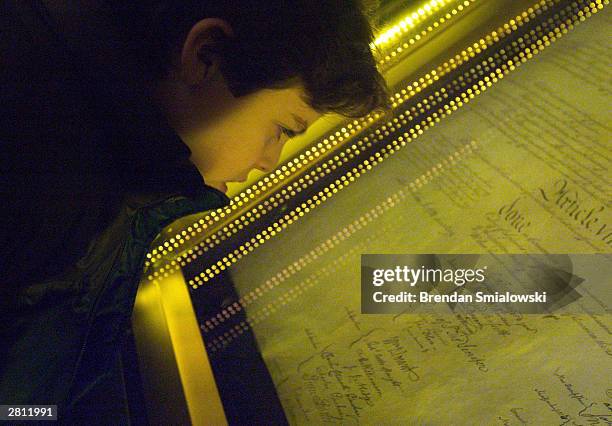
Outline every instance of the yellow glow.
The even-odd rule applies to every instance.
[[[379,47],[403,35],[408,31],[412,29],[426,17],[431,15],[434,12],[440,9],[447,4],[452,2],[454,0],[430,0],[425,3],[414,11],[407,14],[395,24],[376,37],[372,44],[372,47]]]
[[[137,295],[133,321],[136,340],[140,358],[153,360],[150,364],[158,367],[153,372],[151,368],[143,368],[143,374],[153,375],[146,377],[145,384],[154,381],[163,382],[163,378],[178,376],[191,422],[195,425],[228,425],[204,344],[182,272],[177,270],[164,279],[141,283]],[[163,405],[163,401],[168,398],[161,392],[168,389],[168,383],[162,383],[153,389],[148,389],[149,403]]]

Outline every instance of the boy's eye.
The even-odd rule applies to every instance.
[[[280,133],[285,135],[290,139],[296,136],[297,134],[296,132],[283,126],[279,126],[280,128]]]

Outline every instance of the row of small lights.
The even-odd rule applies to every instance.
[[[312,154],[308,151],[258,182],[253,187],[246,190],[233,199],[231,205],[223,209],[220,213],[212,212],[205,218],[199,220],[169,239],[147,254],[145,268],[149,267],[151,263],[174,251],[187,241],[208,229],[215,223],[221,221],[232,213],[255,199],[275,184],[307,166],[313,161],[326,154],[328,150],[332,149],[339,143],[343,142],[356,132],[374,124],[381,117],[378,113],[354,121],[324,140],[315,147],[311,148]],[[390,40],[405,35],[412,27],[450,2],[450,0],[443,1],[432,1],[405,18],[396,25],[377,38],[373,44],[377,45],[383,44]],[[218,232],[222,233],[228,232],[228,236],[248,225],[254,218],[242,216],[236,221],[245,223],[234,227],[227,226]],[[403,44],[404,49],[421,39],[434,30],[439,24],[434,24],[413,37]],[[469,0],[449,11],[440,21],[442,23],[456,15],[475,0]],[[390,54],[380,60],[380,66],[390,61],[396,56],[396,52],[402,52],[401,44]],[[412,19],[412,24],[407,26],[408,19]],[[182,257],[189,257],[190,253],[185,253]],[[422,84],[421,90],[427,86]],[[263,210],[260,205],[257,210]]]
[[[248,305],[266,293],[306,265],[314,260],[309,258],[307,262],[300,258],[294,265],[299,262],[304,263],[296,266],[290,266],[265,283],[262,287],[255,290],[215,315],[205,320],[200,326],[204,332],[209,332],[220,325]],[[329,268],[342,266],[351,259],[351,256],[355,254],[361,249],[365,247],[365,243],[361,243],[352,248],[334,261],[332,266],[327,266],[318,271],[315,275],[309,277],[304,281],[300,283],[279,298],[288,302],[281,302],[281,306],[293,300],[301,294],[313,286],[318,279],[328,275],[334,271]],[[249,315],[249,319],[243,321],[231,328],[221,336],[215,338],[212,342],[207,344],[207,347],[215,351],[219,349],[224,345],[219,342],[227,343],[238,334],[242,334],[242,332],[251,328],[271,314],[275,312],[276,308],[272,303],[267,305],[259,316],[256,312],[255,317]],[[319,256],[321,250],[327,251],[333,247],[333,243],[326,242],[316,249]],[[225,339],[229,339],[228,341],[224,342]]]
[[[201,324],[201,328],[207,333],[224,322],[237,312],[243,309],[284,281],[333,247],[349,237],[375,218],[405,198],[406,194],[401,190],[388,198],[385,202],[375,207],[314,250],[278,273],[264,284],[205,321]],[[214,338],[207,346],[211,351],[215,352],[225,347],[240,335],[274,313],[281,307],[297,299],[300,294],[313,287],[317,277],[311,276],[272,301],[263,308],[222,334]],[[573,28],[574,24],[581,22],[608,4],[610,0],[598,0],[561,24],[542,37],[546,41],[542,43],[534,42],[528,47],[521,47],[524,50],[514,57],[516,67],[507,67],[501,75],[497,75],[495,82],[522,64]],[[429,181],[434,174],[439,174],[443,169],[443,165],[439,164],[410,184],[410,188],[414,192]],[[469,153],[477,145],[473,142],[460,151],[462,155],[467,147]],[[516,47],[524,43],[526,39],[522,37],[512,44]],[[343,262],[343,258],[351,255],[347,254],[336,260],[333,265]],[[475,90],[485,91],[490,84]],[[467,103],[474,96],[469,96],[462,102]],[[554,20],[549,18],[548,23],[554,24]],[[329,267],[322,269],[324,275]],[[531,36],[536,35],[535,31],[531,30]],[[453,158],[459,158],[457,151]],[[576,2],[572,4],[573,8],[577,6]]]
[[[245,308],[290,277],[362,229],[406,199],[409,193],[417,191],[444,172],[446,168],[452,167],[465,156],[472,154],[473,150],[478,148],[477,143],[472,141],[445,158],[408,184],[410,192],[400,189],[391,195],[379,205],[374,207],[321,244],[279,272],[263,284],[242,297],[231,305],[204,321],[201,327],[206,333],[210,331],[238,312]],[[309,277],[277,298],[281,303],[270,302],[259,312],[252,314],[246,324],[238,324],[236,329],[255,325],[263,320],[276,310],[277,306],[282,306],[294,300],[299,295],[313,286],[318,277],[322,277],[331,273],[330,268],[346,263],[353,255],[365,247],[366,242],[378,238],[374,234],[358,245],[353,247],[338,258],[329,266],[321,269],[313,276]],[[210,346],[215,346],[214,339]]]
[[[390,42],[402,37],[412,29],[414,28],[427,17],[432,15],[446,5],[456,0],[432,0],[427,2],[412,13],[405,16],[389,29],[381,33],[373,42],[373,47],[381,47]]]
[[[536,15],[547,9],[549,4],[555,4],[551,1],[541,1],[513,20],[488,36],[457,56],[441,66],[441,72],[437,73],[434,78],[446,73],[455,68],[465,61],[479,53],[491,44],[497,41],[517,28],[527,22]],[[246,243],[234,252],[236,254],[231,253],[209,269],[203,272],[189,283],[195,288],[204,281],[206,281],[233,263],[278,232],[293,222],[291,215],[287,215],[276,224],[252,239],[250,243]],[[445,105],[444,110],[440,110],[441,115],[435,113],[425,121],[411,129],[409,134],[406,134],[411,140],[423,133],[423,130],[439,120],[443,116],[461,106],[468,98],[471,99],[477,94],[489,87],[506,73],[513,70],[515,67],[514,61],[511,60],[499,70],[484,79],[474,90],[468,89],[467,94],[463,94],[454,101],[451,101],[450,105]],[[354,181],[360,174],[355,168],[352,173],[350,172],[334,184],[330,185],[331,190],[327,188],[317,196],[313,196],[314,204],[318,205],[328,197],[337,192],[339,188],[349,183],[345,181]],[[412,96],[417,92],[421,91],[421,85],[427,85],[432,83],[429,79],[420,84],[414,83],[414,88],[408,87],[407,90],[402,90],[401,95],[397,93],[394,103],[396,107]],[[551,43],[546,36],[537,44],[538,48],[526,49],[525,53],[521,52],[519,56],[523,62],[528,59],[544,47]],[[607,1],[599,1],[591,3],[584,12],[580,11],[578,15],[581,20],[586,17],[609,2]],[[191,249],[187,254],[186,261],[189,262],[209,249],[205,247],[197,252],[197,256]],[[302,206],[297,208],[293,216],[302,216],[311,209],[304,203]],[[422,104],[417,105],[422,113],[426,109],[432,109],[428,101],[424,100]],[[260,213],[247,212],[245,216],[250,220],[254,220],[262,216]],[[163,268],[159,271],[148,277],[153,280],[161,274],[167,276],[167,272],[164,273]],[[437,93],[429,97],[430,101],[433,101],[435,96],[448,97],[445,93]],[[295,190],[292,191],[291,195],[287,195],[290,188],[283,191],[286,199],[295,194]],[[177,260],[173,260],[170,264],[175,270],[179,268]],[[213,243],[210,247],[219,242],[219,238],[212,236]],[[371,165],[367,160],[364,165],[367,170],[371,169]],[[384,136],[377,129],[378,139],[382,140]],[[402,125],[407,123],[400,114],[400,119],[402,119]],[[363,141],[368,141],[368,138],[364,138],[359,144],[363,145]],[[297,183],[302,183],[305,189],[304,178]],[[263,204],[270,207],[271,203],[267,201]],[[566,31],[562,24],[560,32]],[[273,203],[271,208],[278,206],[278,203]],[[233,224],[227,225],[230,229],[234,228]],[[405,146],[405,141],[401,141],[401,146]],[[338,161],[340,157],[336,156],[334,160]],[[185,266],[185,262],[180,262],[181,266]],[[321,167],[318,167],[317,172],[321,172]],[[218,214],[223,217],[224,211]],[[327,168],[329,173],[330,166],[322,168]],[[393,120],[397,125],[397,118]],[[337,168],[332,165],[331,170]],[[297,188],[297,193],[302,189]],[[357,153],[361,152],[357,147]],[[377,152],[376,157],[381,156]],[[389,133],[384,132],[386,137]],[[435,101],[430,103],[435,105]],[[413,117],[408,117],[409,121]],[[386,124],[391,126],[391,122]],[[312,178],[308,183],[312,183]],[[241,229],[241,224],[237,227]],[[313,179],[317,180],[316,175]],[[574,8],[577,5],[573,3]],[[396,129],[391,127],[392,131]],[[207,242],[211,241],[210,237]],[[465,100],[461,99],[465,96]],[[371,137],[375,136],[371,133]],[[367,146],[371,146],[370,142]]]
[[[384,54],[378,62],[380,68],[383,69],[389,66],[393,61],[398,59],[401,55],[404,52],[417,42],[424,39],[443,24],[448,22],[468,7],[474,4],[478,0],[465,0],[451,10],[448,11],[430,25],[425,28],[402,43],[399,43],[394,47],[387,49]],[[427,5],[423,8],[419,9],[407,17],[388,31],[384,33],[374,42],[374,46],[382,46],[390,39],[394,39],[403,35],[416,27],[418,23],[423,20],[425,16],[429,16],[442,7],[441,2],[437,2],[439,5],[435,11],[431,6],[428,11],[426,9]],[[448,1],[442,3],[445,5]]]

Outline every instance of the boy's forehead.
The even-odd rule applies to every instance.
[[[304,88],[300,86],[296,86],[292,87],[274,90],[271,94],[272,100],[276,106],[286,111],[291,118],[299,128],[304,127],[308,127],[322,115],[321,113],[315,110],[308,104],[306,92]]]
[[[309,127],[314,122],[323,115],[319,112],[314,110],[310,106],[303,102],[304,107],[300,109],[297,113],[292,114],[298,128],[305,129]]]
[[[299,124],[305,127],[309,126],[320,117],[323,115],[323,114],[315,110],[308,104],[307,99],[306,91],[301,87],[297,87],[299,88],[294,88],[295,100],[296,107],[297,111],[294,112],[297,117],[296,118]]]

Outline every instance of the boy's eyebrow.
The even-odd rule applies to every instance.
[[[300,117],[293,113],[290,115],[292,115],[299,130],[295,132],[298,135],[305,133],[309,125],[308,124],[304,119]]]

